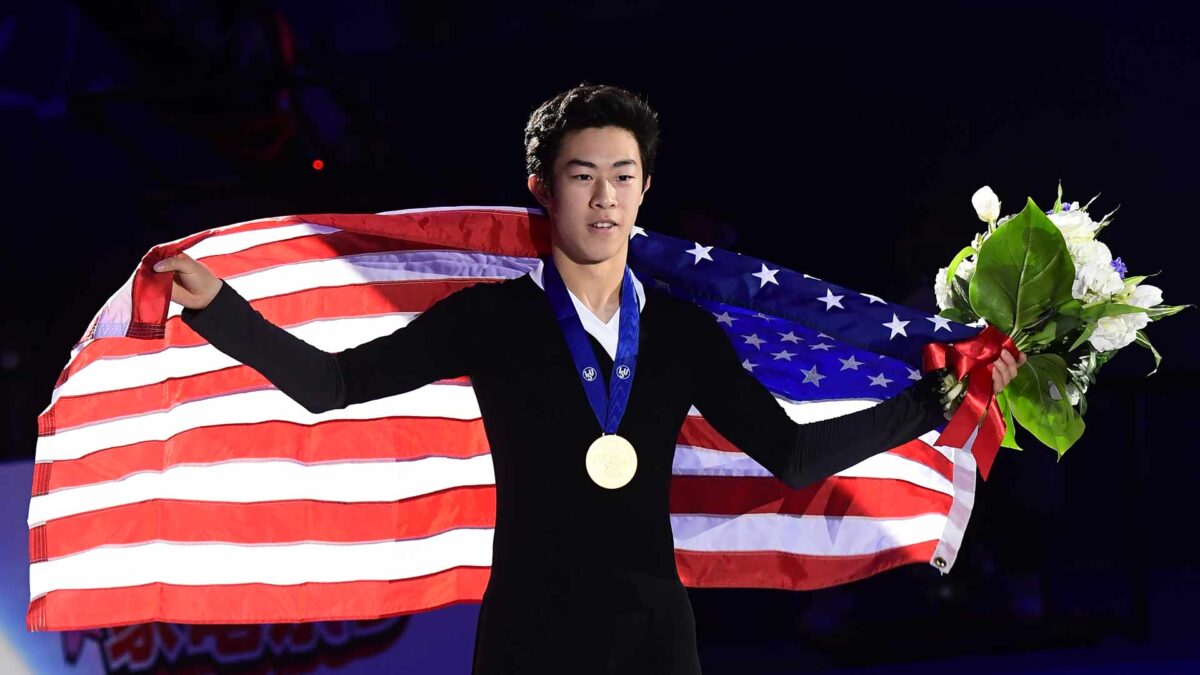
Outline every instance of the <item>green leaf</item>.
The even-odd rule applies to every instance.
[[[1023,342],[1026,346],[1026,349],[1041,348],[1060,340],[1070,333],[1078,329],[1083,322],[1079,318],[1066,314],[1060,313],[1052,316],[1036,329],[1026,333]]]
[[[1060,213],[1062,210],[1062,189],[1061,180],[1059,180],[1058,185],[1057,194],[1057,198],[1052,209],[1054,213]]]
[[[1002,447],[1023,451],[1017,442],[1015,436],[1015,430],[1016,426],[1014,422],[1010,404],[1007,397],[1008,391],[1007,388],[996,395],[996,400],[1004,418],[1006,428],[1006,432],[1001,444]]]
[[[1146,308],[1139,307],[1118,302],[1103,302],[1092,305],[1084,305],[1078,316],[1084,320],[1097,320],[1101,318],[1114,316],[1124,314],[1130,314],[1147,312]]]
[[[960,323],[970,323],[972,320],[967,317],[963,311],[955,307],[952,307],[939,311],[938,316]]]
[[[951,285],[957,269],[962,261],[972,254],[976,253],[975,249],[970,246],[966,246],[953,258],[947,269],[946,284]]]
[[[1147,275],[1127,276],[1123,281],[1127,290],[1139,284],[1146,279],[1157,275],[1161,273],[1161,271],[1153,274]]]
[[[1162,359],[1161,356],[1150,342],[1144,331],[1141,330],[1137,331],[1135,341],[1138,344],[1149,349],[1154,357],[1155,361],[1155,367],[1147,376],[1153,375],[1157,371]]]
[[[1067,352],[1072,352],[1089,339],[1097,327],[1099,321],[1093,320],[1087,323],[1083,331],[1077,339],[1072,343]]]
[[[1071,299],[1058,307],[1057,312],[1061,314],[1078,318],[1081,316],[1083,305],[1078,299]]]
[[[975,272],[969,286],[970,307],[997,329],[1008,335],[1025,330],[1046,312],[1072,300],[1071,291],[1075,270],[1061,233],[1030,198],[1022,212],[998,228],[981,247]]]
[[[1008,397],[1016,420],[1040,441],[1055,451],[1060,459],[1071,446],[1080,438],[1084,430],[1083,420],[1070,404],[1066,394],[1067,366],[1062,357],[1054,354],[1036,354],[1031,356],[1009,384]],[[1050,383],[1055,385],[1061,396],[1056,400],[1050,394]]]
[[[1189,304],[1190,305],[1168,306],[1161,305],[1144,309],[1152,322],[1166,316],[1171,316],[1188,307],[1196,307]]]

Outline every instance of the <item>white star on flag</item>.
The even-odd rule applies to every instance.
[[[718,323],[724,323],[732,328],[733,317],[730,316],[728,312],[723,312],[720,314],[714,314]]]
[[[755,334],[745,335],[742,336],[747,344],[753,345],[757,349],[761,349],[761,345],[767,342],[758,337],[756,333]]]
[[[857,361],[852,354],[849,359],[838,359],[843,365],[842,370],[850,369],[857,370],[858,366],[862,365],[865,363]]]
[[[871,382],[871,386],[876,386],[876,385],[885,387],[893,381],[889,379],[882,373],[877,376],[868,376],[868,378]]]
[[[774,356],[774,360],[784,360],[791,361],[791,357],[797,355],[795,354],[785,350],[771,354]]]
[[[859,294],[869,299],[869,304],[873,304],[876,302],[883,304],[887,304],[885,301],[877,296],[865,293],[861,293]]]
[[[631,241],[636,236],[648,236],[645,229],[639,226],[633,225],[631,229],[630,237]]]
[[[922,379],[921,371],[905,366],[909,372],[908,379],[913,380],[918,380]]]
[[[933,322],[935,326],[934,330],[935,334],[938,330],[944,329],[950,332],[952,332],[947,318],[938,316],[931,316],[926,319]]]
[[[756,367],[758,364],[753,363],[746,359],[741,364],[746,370],[752,372],[754,367]]]
[[[694,264],[698,264],[699,260],[706,259],[713,262],[713,260],[709,254],[713,247],[714,246],[701,246],[698,242],[694,242],[696,247],[686,252],[695,256]]]
[[[764,263],[760,272],[751,275],[760,278],[760,288],[764,287],[768,282],[778,285],[778,281],[776,280],[774,275],[779,271],[778,269],[772,270],[767,267]]]
[[[670,285],[665,281],[659,279],[655,279],[655,288],[661,289],[665,291],[670,291]]]
[[[771,317],[760,312],[759,312],[754,315],[754,316],[765,320],[770,321],[772,317]]]
[[[820,343],[822,344],[811,345],[809,349],[827,351],[833,348],[833,346],[825,343]]]
[[[788,342],[797,343],[803,339],[795,335],[793,331],[789,331],[786,333],[778,333],[781,337],[781,341]]]
[[[889,340],[893,339],[897,334],[908,337],[904,329],[904,328],[910,321],[900,321],[894,312],[892,321],[881,325],[888,327],[892,331],[889,337]]]
[[[826,303],[826,311],[835,306],[839,308],[845,309],[840,302],[844,295],[833,295],[830,289],[827,288],[825,297],[818,298],[818,301]]]
[[[804,373],[805,377],[802,383],[813,383],[814,385],[819,387],[819,381],[827,376],[822,375],[817,372],[817,366],[815,364],[809,371],[801,370],[800,372]]]

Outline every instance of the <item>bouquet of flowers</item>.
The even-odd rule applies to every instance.
[[[1122,258],[1113,258],[1108,247],[1095,237],[1112,221],[1114,211],[1094,221],[1088,210],[1093,200],[1082,206],[1077,202],[1063,203],[1061,183],[1053,209],[1044,213],[1030,198],[1019,214],[1000,217],[1000,199],[988,186],[980,189],[971,198],[977,214],[988,227],[936,274],[935,292],[941,316],[964,323],[992,326],[1029,357],[1027,363],[995,401],[1006,424],[1001,446],[1017,449],[1013,419],[1061,457],[1078,439],[1084,430],[1083,416],[1087,409],[1086,393],[1100,368],[1120,349],[1135,342],[1149,350],[1155,359],[1154,373],[1162,359],[1143,329],[1149,324],[1192,305],[1163,306],[1161,289],[1143,282],[1152,275],[1129,276]]]

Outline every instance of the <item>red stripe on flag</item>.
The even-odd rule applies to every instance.
[[[751,513],[773,513],[793,515],[858,516],[877,518],[905,518],[928,513],[948,514],[952,501],[952,496],[896,479],[854,478],[831,477],[800,489],[793,489],[774,478],[755,478],[715,476],[674,476],[671,481],[670,496],[670,511],[674,514],[686,513],[720,515],[737,515]]]
[[[287,459],[310,463],[362,460],[411,460],[430,456],[467,458],[490,452],[481,419],[463,420],[440,418],[397,417],[366,422],[359,420],[333,420],[310,425],[279,421],[200,427],[183,432],[166,441],[151,441],[101,450],[78,459],[38,464],[46,475],[34,485],[33,497],[60,489],[116,480],[138,472],[159,471],[178,465],[261,459]]]
[[[154,541],[249,544],[279,544],[305,542],[358,543],[418,539],[460,528],[493,528],[495,523],[495,488],[491,485],[458,487],[399,501],[351,503],[297,500],[250,503],[206,502],[163,499],[119,506],[60,518],[32,529],[30,535],[32,557],[34,539],[41,543],[41,557],[30,562],[52,559],[104,545],[135,545]]]
[[[858,580],[898,566],[915,563],[928,563],[938,545],[938,541],[930,541],[859,556],[803,555],[773,551],[751,552],[704,552],[676,550],[675,557],[682,584],[692,587],[712,587],[769,588],[787,590],[813,590]]]
[[[61,397],[46,414],[53,414],[55,431],[60,432],[83,425],[168,410],[189,402],[210,399],[221,395],[271,389],[276,389],[266,378],[248,366],[238,365],[231,367],[179,378],[170,378],[161,382],[130,388],[71,397]],[[470,386],[470,380],[466,376],[436,381],[434,384]]]

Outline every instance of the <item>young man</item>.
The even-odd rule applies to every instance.
[[[203,266],[184,255],[162,261],[155,268],[176,273],[172,299],[185,306],[184,320],[219,349],[259,371],[280,389],[314,413],[405,392],[440,379],[469,375],[478,399],[495,469],[497,507],[491,577],[480,609],[474,656],[474,673],[699,673],[692,608],[676,571],[667,495],[677,434],[692,404],[717,430],[787,484],[798,488],[908,441],[942,423],[951,404],[939,398],[938,379],[930,373],[900,395],[861,412],[802,426],[793,422],[760,383],[742,368],[729,341],[708,311],[643,286],[625,266],[630,233],[648,189],[659,136],[656,115],[637,97],[611,86],[579,86],[544,103],[531,116],[526,131],[528,187],[552,221],[552,255],[525,276],[498,283],[477,285],[445,297],[401,330],[337,354],[322,352],[271,324]],[[1018,364],[1005,354],[995,368],[994,391],[1000,391],[1015,374]]]

